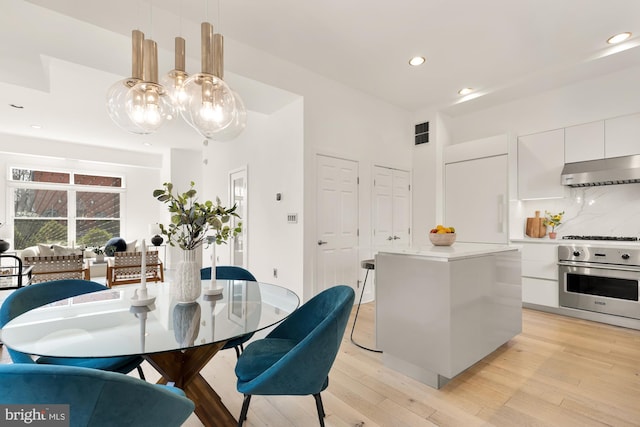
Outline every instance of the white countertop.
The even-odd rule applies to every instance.
[[[624,241],[602,240],[589,240],[557,239],[549,239],[548,237],[536,238],[525,237],[523,238],[516,238],[509,240],[513,244],[531,243],[542,244],[546,244],[570,246],[610,246],[633,247],[640,248],[640,241]]]
[[[445,261],[482,256],[488,254],[509,251],[516,251],[520,248],[513,246],[494,244],[462,243],[457,242],[450,246],[433,246],[433,245],[403,249],[381,249],[378,253],[386,253],[400,255],[408,255],[429,257],[439,261]]]

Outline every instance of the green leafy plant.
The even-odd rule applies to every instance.
[[[545,211],[545,217],[542,223],[546,226],[551,226],[552,228],[551,232],[555,232],[555,228],[561,224],[562,219],[565,212],[564,211],[556,214],[553,214],[548,211]]]
[[[103,248],[99,247],[95,247],[91,249],[93,253],[95,253],[97,255],[104,255],[105,252]]]
[[[171,223],[167,226],[159,224],[162,234],[166,236],[168,243],[172,246],[178,246],[185,250],[196,249],[205,242],[209,243],[213,241],[217,244],[226,243],[230,236],[235,236],[242,232],[242,222],[238,223],[236,227],[231,228],[229,224],[231,217],[241,218],[235,213],[237,206],[235,205],[230,208],[222,207],[220,199],[216,197],[216,204],[208,200],[202,203],[198,202],[196,195],[195,184],[192,180],[189,190],[183,193],[173,193],[173,183],[164,183],[163,188],[154,190],[153,195],[157,200],[168,205],[168,209],[171,214]],[[213,236],[206,235],[213,230]]]

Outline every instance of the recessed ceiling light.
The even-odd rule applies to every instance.
[[[144,142],[143,145],[148,147],[153,145],[149,142]]]
[[[463,88],[458,91],[458,94],[463,95],[467,95],[473,92],[474,91],[473,88],[465,87],[467,88]]]
[[[32,123],[31,128],[36,129],[40,129],[43,127],[39,124],[33,124]]]
[[[425,62],[425,58],[421,56],[415,56],[409,60],[409,64],[412,66],[417,66],[421,65]]]
[[[621,42],[629,38],[629,37],[633,34],[629,32],[625,32],[623,33],[617,34],[611,37],[607,40],[607,43],[612,44],[616,44]]]

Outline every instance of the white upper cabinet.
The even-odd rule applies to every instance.
[[[607,158],[640,154],[640,113],[613,118],[605,121],[605,157]]]
[[[561,198],[565,196],[565,188],[561,184],[561,174],[564,163],[564,128],[551,131],[518,137],[518,199],[530,199]]]
[[[565,128],[565,162],[568,163],[590,160],[602,159],[605,155],[605,129],[604,120],[593,122]]]

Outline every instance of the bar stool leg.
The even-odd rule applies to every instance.
[[[364,346],[358,343],[353,339],[353,335],[359,312],[363,295],[365,290],[368,274],[370,269],[367,269],[364,282],[363,281],[363,286],[359,300],[358,305],[354,319],[350,336],[350,339],[352,343],[361,348],[369,351],[378,353],[382,353],[382,350],[374,349]]]

